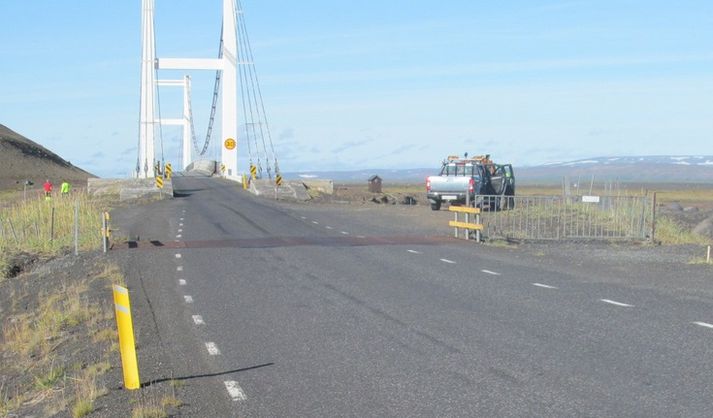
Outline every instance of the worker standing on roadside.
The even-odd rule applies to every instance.
[[[65,181],[62,182],[60,190],[61,194],[63,197],[68,196],[71,188],[71,186],[69,182],[65,180]]]
[[[51,196],[53,187],[53,185],[48,178],[43,186],[43,187],[45,194],[45,199],[47,200],[51,200]]]

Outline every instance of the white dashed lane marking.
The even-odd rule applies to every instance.
[[[361,239],[365,239],[366,237],[362,235],[357,235],[357,238]]]
[[[349,235],[349,232],[345,231],[340,231],[341,234],[345,235]]]
[[[195,324],[198,325],[205,325],[205,323],[201,315],[193,315],[192,318]]]
[[[225,381],[224,383],[226,387],[227,391],[233,402],[244,401],[247,399],[246,395],[242,389],[236,381]]]
[[[185,295],[184,298],[185,303],[191,304],[192,302],[193,304],[193,300],[192,296],[188,295]]]
[[[208,352],[211,356],[216,356],[221,354],[221,353],[217,346],[214,342],[206,342],[205,345]]]
[[[621,307],[634,307],[634,305],[632,305],[620,302],[615,301],[608,299],[600,299],[600,301],[606,303]]]
[[[177,271],[183,271],[183,266],[177,266]]]
[[[177,234],[176,237],[176,238],[180,238],[183,236],[181,234]]]
[[[480,271],[487,274],[498,276],[502,274],[500,273],[484,269]]]
[[[299,217],[303,220],[304,220],[308,219],[304,216],[301,216]]]
[[[186,280],[184,279],[179,279],[178,281],[179,285],[184,286],[187,284]]]
[[[702,327],[709,328],[713,329],[713,324],[708,323],[704,322],[696,321],[692,323],[694,324]]]
[[[450,264],[456,264],[456,262],[448,259],[442,258],[441,257],[440,261]]]
[[[317,225],[320,224],[316,221],[312,221],[313,224]]]
[[[183,256],[179,253],[178,253],[174,255],[176,256],[175,257],[178,259],[179,259]]]
[[[326,229],[331,230],[334,228],[330,226],[325,226]]]
[[[557,287],[544,284],[538,283],[532,283],[533,286],[549,289],[558,289]]]
[[[183,223],[179,223],[179,227],[183,227],[185,225]]]
[[[422,252],[414,250],[409,249],[409,250],[406,251],[413,254],[422,254]]]
[[[184,230],[179,228],[177,232],[182,233],[183,231]]]

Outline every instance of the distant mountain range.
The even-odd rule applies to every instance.
[[[572,180],[594,178],[599,181],[616,181],[638,183],[713,183],[713,155],[697,156],[620,156],[600,157],[570,161],[554,162],[536,166],[514,167],[518,181],[533,184],[559,183],[566,175]],[[347,171],[292,172],[282,174],[288,179],[311,178],[327,178],[342,182],[365,182],[372,175],[378,175],[386,182],[421,182],[429,175],[438,174],[438,161],[430,168],[396,169],[371,169]]]

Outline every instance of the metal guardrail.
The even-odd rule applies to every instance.
[[[489,239],[558,240],[576,239],[607,240],[642,240],[651,239],[653,231],[654,205],[652,197],[640,196],[493,196],[477,195],[474,204],[481,209],[481,220],[483,224],[483,236]]]

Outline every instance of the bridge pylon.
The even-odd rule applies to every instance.
[[[153,177],[152,167],[155,160],[155,131],[158,121],[155,112],[156,70],[160,69],[181,70],[212,70],[221,72],[220,94],[221,98],[220,116],[221,122],[221,162],[226,168],[224,175],[228,177],[239,178],[237,167],[237,147],[225,147],[228,139],[238,140],[238,129],[237,116],[238,98],[237,83],[238,71],[237,9],[236,0],[223,0],[222,13],[222,27],[221,52],[219,58],[157,58],[155,48],[154,13],[154,0],[142,0],[142,60],[139,150],[137,169],[137,177]]]

